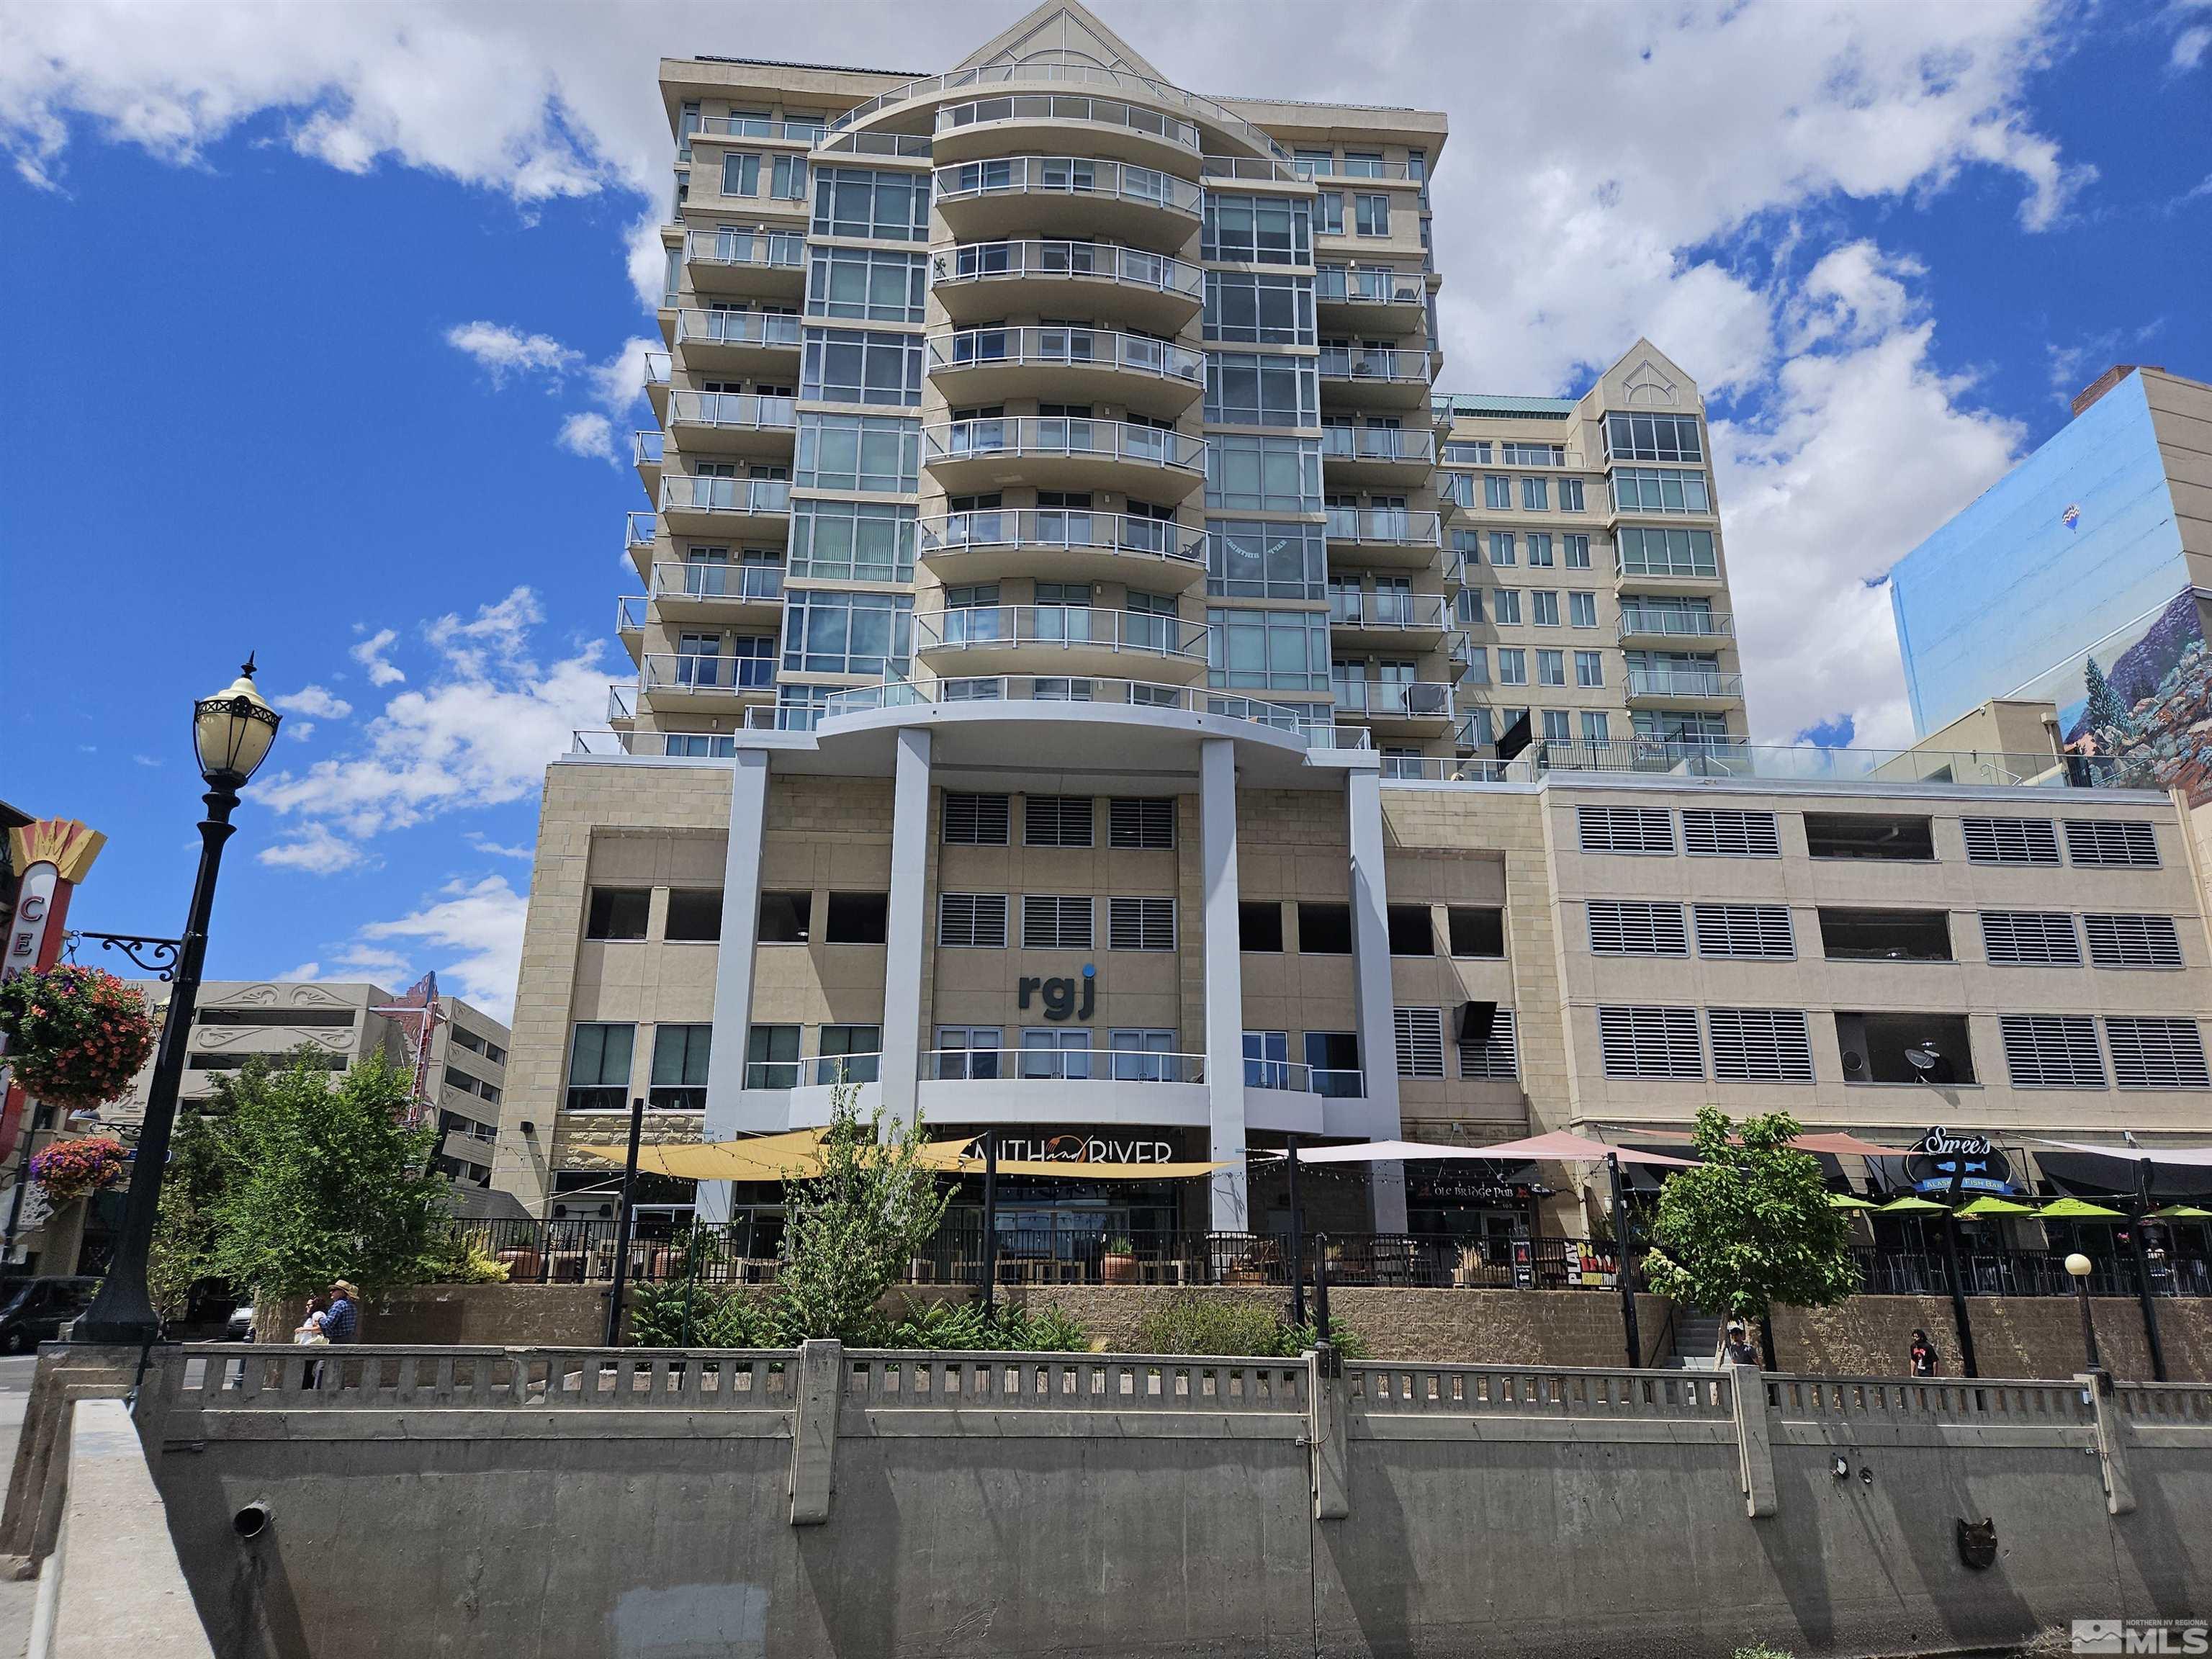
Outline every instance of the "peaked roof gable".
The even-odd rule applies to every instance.
[[[1077,0],[1048,0],[963,60],[957,67],[963,70],[1036,59],[1088,64],[1127,72],[1148,79],[1164,81],[1165,77]]]

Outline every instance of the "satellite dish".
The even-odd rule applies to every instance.
[[[1941,1057],[1939,1052],[1930,1044],[1922,1043],[1908,1047],[1905,1051],[1905,1058],[1917,1071],[1925,1075],[1938,1063]]]

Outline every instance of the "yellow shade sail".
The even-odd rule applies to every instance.
[[[732,1141],[668,1144],[640,1147],[638,1166],[641,1171],[689,1180],[763,1182],[810,1178],[821,1174],[820,1131],[803,1130]],[[1166,1180],[1202,1176],[1234,1165],[1230,1162],[1171,1162],[1117,1164],[1054,1160],[1000,1160],[998,1173],[1014,1176],[1113,1181]],[[917,1161],[926,1169],[945,1174],[982,1174],[986,1160],[970,1152],[974,1137],[932,1142],[921,1148]],[[627,1162],[627,1147],[586,1146],[573,1149],[589,1159],[619,1168]]]

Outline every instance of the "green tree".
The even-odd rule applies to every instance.
[[[938,1230],[951,1194],[939,1192],[935,1174],[920,1161],[925,1136],[920,1113],[908,1122],[888,1121],[880,1106],[864,1121],[856,1110],[857,1087],[842,1083],[833,1092],[830,1120],[821,1145],[821,1175],[786,1181],[784,1255],[775,1299],[778,1326],[787,1341],[826,1337],[863,1345],[879,1338],[884,1327],[876,1304]]]
[[[2100,737],[2108,750],[2116,750],[2138,735],[2132,715],[2092,656],[2086,660],[2084,677],[2087,697],[2084,717],[2087,726]]]
[[[335,1080],[301,1054],[283,1070],[247,1071],[228,1094],[219,1126],[223,1183],[213,1208],[215,1270],[264,1297],[301,1296],[320,1291],[342,1276],[373,1294],[421,1282],[435,1271],[452,1227],[447,1184],[428,1167],[435,1136],[430,1127],[407,1127],[412,1079],[380,1057],[357,1065]]]
[[[1700,1109],[1693,1138],[1699,1165],[1670,1173],[1662,1190],[1653,1245],[1643,1261],[1651,1290],[1680,1304],[1747,1320],[1764,1319],[1774,1304],[1810,1308],[1833,1305],[1860,1288],[1844,1217],[1828,1204],[1817,1159],[1787,1145],[1802,1128],[1785,1112],[1748,1117],[1736,1127],[1716,1107]]]
[[[161,1189],[148,1262],[149,1296],[164,1321],[173,1321],[185,1313],[193,1285],[217,1275],[216,1205],[224,1185],[225,1157],[222,1133],[210,1119],[188,1102],[180,1107]],[[209,1109],[220,1111],[225,1091],[234,1086],[235,1079],[222,1079]],[[265,1062],[254,1063],[265,1074]]]

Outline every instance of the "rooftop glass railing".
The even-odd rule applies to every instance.
[[[1371,745],[1364,729],[1335,727],[1326,704],[1278,702],[1202,686],[1181,686],[1110,678],[1010,675],[995,677],[949,678],[927,682],[900,680],[831,692],[822,708],[821,718],[827,720],[890,708],[946,707],[974,702],[1023,702],[1117,705],[1203,714],[1244,721],[1299,738],[1308,747],[1364,749]],[[747,725],[780,710],[754,710],[748,714]]]
[[[1160,138],[1196,153],[1201,146],[1197,125],[1124,102],[1079,94],[1041,93],[1005,94],[939,106],[935,112],[936,130],[940,135],[976,124],[1010,120],[1076,121],[1121,128]]]

